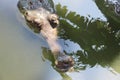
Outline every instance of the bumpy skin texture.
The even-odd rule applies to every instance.
[[[58,16],[54,13],[55,11],[52,5],[51,6],[52,2],[49,2],[53,0],[20,0],[18,3],[18,7],[21,12],[23,13],[25,18],[28,23],[30,28],[36,33],[41,33],[48,43],[49,46],[51,50],[56,61],[55,62],[56,66],[60,72],[61,70],[62,72],[67,71],[73,66],[74,62],[72,57],[64,54],[64,53],[61,52],[61,48],[59,44],[57,42],[57,26],[59,26],[59,23]]]

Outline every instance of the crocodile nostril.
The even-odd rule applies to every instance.
[[[27,10],[25,13],[26,17],[28,14]]]

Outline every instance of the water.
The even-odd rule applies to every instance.
[[[74,67],[76,71],[63,73],[57,72],[52,64],[52,58],[50,57],[50,53],[48,49],[44,47],[48,47],[44,39],[40,38],[25,28],[23,27],[26,26],[25,22],[20,13],[16,5],[17,5],[18,0],[12,0],[4,1],[6,0],[1,0],[0,3],[0,64],[1,62],[0,69],[0,80],[120,80],[120,67],[119,69],[120,63],[120,41],[119,37],[114,37],[119,35],[120,34],[116,35],[120,29],[120,24],[119,19],[120,17],[113,14],[114,11],[109,11],[109,8],[105,8],[105,6],[104,5],[100,6],[104,0],[102,0],[100,4],[98,0],[95,2],[92,0],[75,0],[77,1],[69,0],[54,0],[56,9],[58,14],[60,17],[60,23],[61,23],[59,31],[60,31],[59,36],[60,37],[59,42],[60,44],[63,48],[66,53],[72,55],[74,58],[76,62]],[[111,28],[106,28],[102,26],[107,26],[107,25],[106,21],[110,22],[110,26],[114,26]],[[112,15],[112,18],[114,17],[114,19],[110,18],[111,16]]]

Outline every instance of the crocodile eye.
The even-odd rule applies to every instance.
[[[51,21],[58,20],[58,16],[55,14],[51,14],[48,16],[48,20]]]
[[[56,14],[50,14],[48,17],[48,19],[52,27],[54,28],[58,26],[59,26],[59,22],[58,17]]]

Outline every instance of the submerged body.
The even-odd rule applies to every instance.
[[[54,12],[55,12],[54,8],[52,4],[52,0],[20,0],[18,3],[18,7],[21,12],[23,13],[25,18],[27,22],[29,27],[34,31],[34,33],[40,34],[41,33],[42,35],[46,40],[51,50],[56,61],[55,62],[57,69],[58,67],[60,71],[67,71],[73,66],[74,62],[71,56],[65,55],[65,54],[61,52],[61,47],[57,42],[57,27],[59,26],[59,22],[58,17]]]

